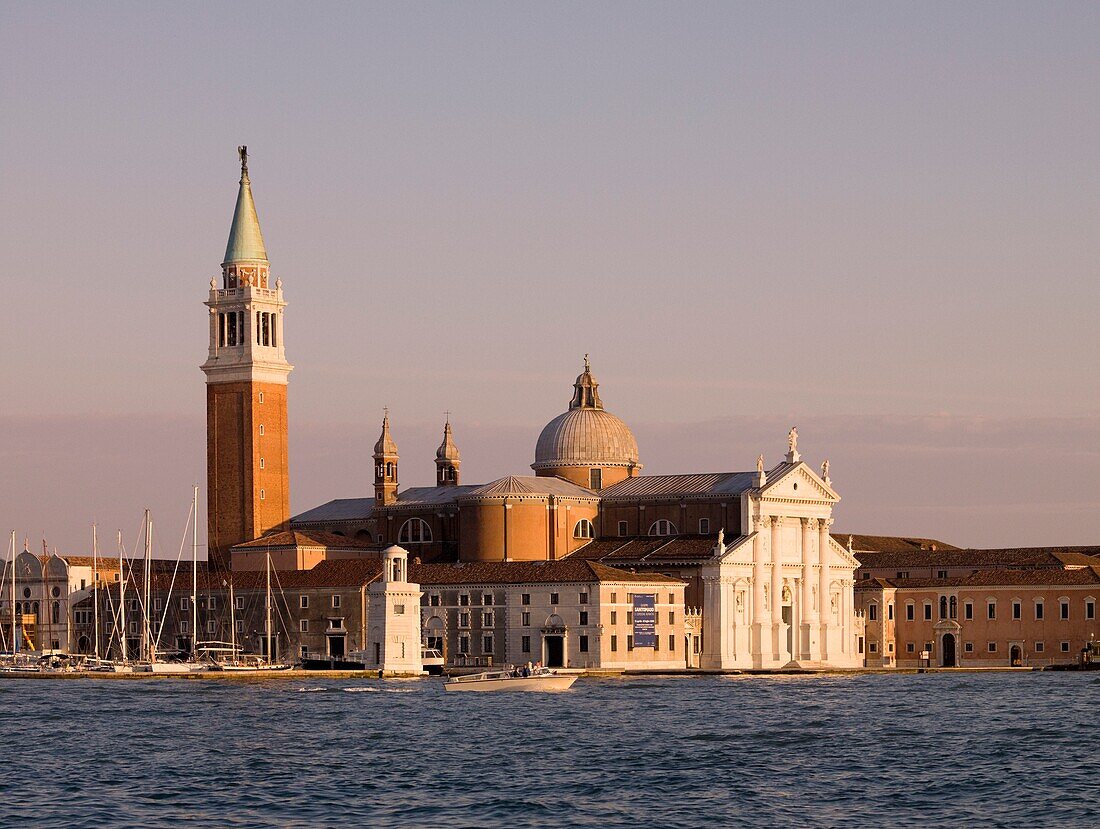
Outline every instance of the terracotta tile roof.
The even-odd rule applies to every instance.
[[[891,552],[878,552],[856,551],[854,554],[864,569],[901,569],[919,567],[940,567],[944,568],[967,567],[982,569],[993,567],[1058,569],[1075,566],[1082,567],[1100,563],[1100,547],[1050,548],[958,549],[929,551]]]
[[[623,563],[653,564],[683,562],[696,562],[710,559],[714,554],[716,536],[685,535],[668,537],[601,538],[593,541],[571,554],[568,558],[580,558],[616,564]],[[737,540],[732,538],[727,541],[727,545]]]
[[[263,549],[275,547],[327,547],[341,549],[382,549],[380,545],[317,530],[308,530],[292,529],[292,530],[276,532],[251,541],[236,545],[231,549]]]
[[[65,555],[59,554],[57,557],[65,561],[68,565],[76,567],[93,567],[95,560],[92,556],[76,555]],[[117,555],[113,558],[108,555],[100,555],[98,558],[98,570],[117,571],[119,568]],[[39,559],[45,564],[49,557],[39,555]]]
[[[452,564],[410,564],[410,580],[425,585],[475,584],[480,585],[505,584],[627,582],[679,584],[678,580],[659,574],[629,572],[598,563],[571,558],[554,561],[508,562],[471,562]]]
[[[1044,587],[1100,585],[1100,565],[1071,570],[1044,569],[1011,569],[983,570],[964,576],[948,578],[886,579],[863,579],[855,584],[862,589],[878,585],[895,587],[899,589],[926,589],[1011,586]]]
[[[846,548],[848,543],[849,535],[853,540],[853,551],[857,553],[865,551],[876,552],[915,552],[924,551],[931,554],[933,545],[938,551],[960,549],[952,545],[935,539],[913,537],[883,536],[834,532],[831,536],[837,543]]]
[[[460,486],[445,486],[417,487],[409,488],[398,493],[396,503],[387,509],[406,507],[436,506],[453,503],[458,498],[478,488],[478,485],[462,485]]]
[[[272,575],[272,591],[292,589],[331,588],[343,587],[357,589],[381,575],[381,562],[375,559],[325,560],[309,570],[273,570]],[[219,592],[227,587],[230,580],[236,590],[266,590],[266,572],[262,570],[256,571],[236,571],[231,574],[227,573],[199,570],[198,590]],[[159,591],[167,591],[170,585],[176,595],[188,595],[191,591],[191,567],[189,562],[181,562],[173,584],[172,572],[154,574],[153,589]]]
[[[559,477],[521,476],[507,476],[475,488],[466,495],[470,497],[496,497],[510,495],[549,495],[586,499],[596,499],[600,497],[595,492]]]

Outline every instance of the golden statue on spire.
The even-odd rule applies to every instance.
[[[242,175],[247,175],[247,145],[241,145],[238,147],[238,151],[241,161]]]

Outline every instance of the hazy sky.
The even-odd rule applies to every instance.
[[[204,378],[207,285],[222,258],[238,181],[236,145],[248,144],[254,193],[274,273],[284,280],[291,379],[291,499],[295,513],[332,498],[370,494],[370,455],[384,404],[390,406],[406,486],[431,483],[444,410],[451,409],[466,482],[527,473],[539,428],[566,407],[584,352],[590,352],[606,406],[635,428],[646,473],[750,469],[758,452],[777,462],[795,422],[807,460],[831,459],[839,531],[926,535],[977,546],[1097,542],[1100,424],[1096,321],[1100,295],[1100,7],[1096,3],[412,4],[61,4],[0,2],[0,525],[75,553],[86,548],[92,520],[132,535],[147,504],[165,527],[161,553],[175,554],[192,482],[205,483]]]

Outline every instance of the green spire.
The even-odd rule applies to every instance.
[[[251,191],[247,165],[247,148],[242,146],[238,148],[242,170],[240,184],[233,220],[223,264],[244,261],[267,261],[267,256]]]

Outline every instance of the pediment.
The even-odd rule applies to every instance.
[[[807,464],[801,462],[779,473],[773,480],[771,473],[767,482],[760,492],[763,497],[790,500],[804,500],[836,502],[840,500],[836,492],[821,479]]]

